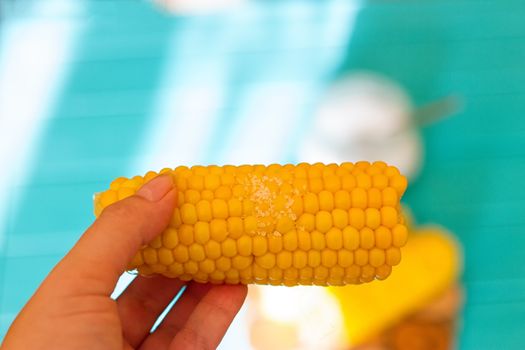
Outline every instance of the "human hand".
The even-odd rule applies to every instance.
[[[109,206],[46,278],[12,324],[4,340],[2,349],[166,349],[207,349],[216,348],[246,297],[247,289],[245,285],[216,285],[189,283],[183,295],[156,330],[150,334],[150,329],[160,314],[186,283],[179,280],[159,276],[148,278],[138,276],[116,301],[110,297],[120,276],[139,248],[161,233],[168,224],[176,202],[176,193],[170,176],[160,176],[142,187],[136,195]]]

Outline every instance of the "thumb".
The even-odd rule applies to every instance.
[[[147,183],[134,195],[107,207],[100,216],[59,264],[53,272],[65,278],[57,278],[60,282],[62,288],[72,288],[72,292],[103,294],[107,295],[111,294],[119,277],[123,273],[137,251],[159,234],[167,227],[176,204],[176,193],[171,176],[162,175]]]

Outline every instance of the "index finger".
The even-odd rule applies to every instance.
[[[78,292],[110,295],[113,290],[118,279],[140,247],[146,244],[167,227],[176,202],[176,193],[170,176],[159,176],[146,184],[133,196],[116,203],[106,208],[95,222],[82,236],[72,249],[57,266],[49,277],[48,283],[60,283],[60,290],[66,292]]]

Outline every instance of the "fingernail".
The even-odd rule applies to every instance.
[[[167,175],[160,175],[147,183],[138,190],[136,194],[137,195],[151,202],[156,202],[163,198],[173,187],[173,181],[171,176]]]

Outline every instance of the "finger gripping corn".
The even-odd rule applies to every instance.
[[[382,162],[358,162],[337,164],[260,165],[179,167],[160,171],[172,175],[179,194],[178,204],[173,213],[169,227],[165,231],[137,253],[129,267],[143,275],[160,274],[168,277],[220,284],[264,284],[292,286],[297,285],[335,285],[356,284],[387,278],[395,265],[401,261],[401,249],[407,241],[407,230],[400,209],[400,200],[408,183],[397,169]],[[95,197],[95,213],[97,217],[107,206],[132,195],[145,183],[157,176],[157,172],[148,172],[144,177],[118,178],[112,182],[109,189]]]

